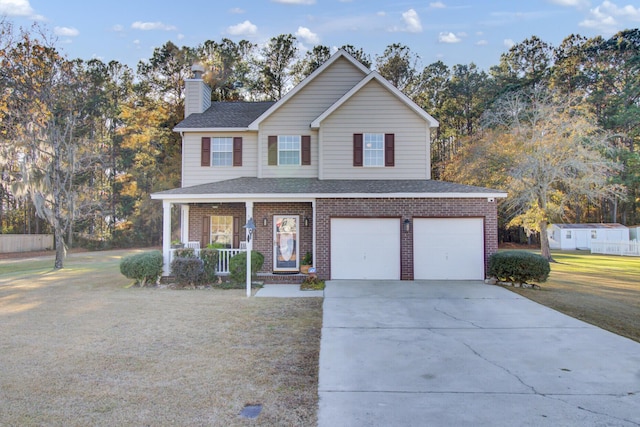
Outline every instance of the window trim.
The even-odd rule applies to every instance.
[[[386,155],[385,144],[385,133],[363,133],[363,137],[362,154],[363,158],[362,161],[362,166],[365,167],[374,168],[385,167],[385,159]],[[380,164],[369,164],[368,161],[367,152],[372,152],[381,153]],[[372,137],[370,136],[375,136],[377,141],[372,141],[381,144],[379,148],[367,148],[367,137]],[[378,142],[377,138],[380,137]],[[378,158],[378,156],[375,157]]]
[[[228,236],[228,242],[229,248],[233,248],[234,238],[234,217],[231,215],[211,215],[209,222],[209,242],[212,243],[214,242],[214,218],[215,219],[219,220],[225,218],[225,226],[229,227],[229,233],[221,233],[215,232],[216,236],[222,235],[223,236]],[[219,225],[220,223],[215,224],[219,227],[215,227],[215,231],[220,228]],[[230,221],[227,225],[226,221]]]

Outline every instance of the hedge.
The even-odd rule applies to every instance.
[[[230,272],[229,277],[231,287],[239,287],[246,286],[246,262],[247,264],[246,252],[241,252],[231,258],[229,262],[229,268]],[[264,262],[264,258],[263,254],[257,251],[251,251],[251,261],[252,281],[257,279],[257,273],[262,267]]]
[[[200,257],[203,261],[204,273],[204,281],[207,283],[212,283],[216,281],[216,273],[219,255],[218,249],[210,249],[200,249]]]
[[[171,271],[177,283],[181,285],[197,285],[203,283],[205,278],[204,263],[201,259],[193,257],[176,257],[171,263]]]
[[[125,277],[136,280],[135,284],[143,286],[150,282],[155,283],[160,276],[161,278],[163,263],[163,257],[161,251],[151,251],[127,256],[123,258],[120,263],[120,271]]]
[[[546,281],[550,272],[550,266],[548,260],[540,255],[524,251],[503,251],[492,254],[489,258],[488,274],[496,278],[501,281],[516,283],[526,283],[530,281],[542,282]]]

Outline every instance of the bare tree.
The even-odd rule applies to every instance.
[[[585,104],[577,100],[535,88],[506,94],[495,103],[493,108],[484,115],[484,123],[502,134],[500,151],[507,150],[509,163],[503,165],[508,177],[508,188],[509,196],[506,202],[513,215],[512,223],[524,226],[526,230],[540,232],[542,256],[551,260],[547,230],[549,220],[561,220],[569,202],[579,197],[595,203],[621,196],[625,188],[612,183],[611,177],[620,170],[620,165],[606,157],[612,153],[613,148]]]

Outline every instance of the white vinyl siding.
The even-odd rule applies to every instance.
[[[340,58],[325,70],[323,74],[319,75],[304,88],[284,104],[275,112],[261,123],[260,127],[261,161],[261,177],[318,177],[318,135],[317,131],[310,130],[310,123],[315,119],[359,82],[365,75],[346,59]],[[307,166],[268,166],[268,135],[310,135],[311,151],[311,165]]]
[[[183,140],[182,163],[182,187],[190,186],[242,177],[257,177],[257,133],[253,132],[242,132],[232,133],[226,132],[222,135],[218,135],[214,132],[185,132]],[[213,140],[219,136],[227,137],[243,137],[243,143],[242,166],[234,167],[217,167],[213,166],[205,167],[201,166],[201,137],[211,137],[213,149]]]
[[[372,80],[322,122],[321,127],[322,142],[321,147],[321,162],[323,169],[320,174],[321,179],[430,179],[429,126],[427,122],[376,81]],[[353,167],[353,137],[354,133],[364,133],[395,134],[395,167],[368,168],[364,167]]]

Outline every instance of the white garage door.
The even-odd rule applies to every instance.
[[[377,279],[400,280],[400,220],[392,218],[360,218],[356,219],[334,218],[331,222],[331,279]]]
[[[469,280],[484,279],[484,242],[483,219],[479,218],[440,218],[428,219],[420,218],[414,220],[414,278],[426,280]]]

